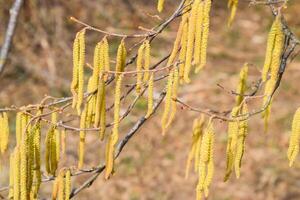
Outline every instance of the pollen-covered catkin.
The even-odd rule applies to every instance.
[[[192,6],[192,9],[190,15],[188,24],[187,43],[187,47],[185,59],[185,63],[184,80],[187,83],[191,82],[189,76],[192,64],[193,53],[194,47],[195,34],[197,14],[198,7],[200,3],[200,0],[195,0]]]
[[[64,179],[65,174],[65,170],[63,169],[62,169],[59,174],[57,178],[58,178],[58,200],[64,200],[65,198],[64,199],[65,195],[65,177]]]
[[[112,132],[109,137],[108,141],[106,145],[106,165],[105,178],[108,179],[111,174],[112,174],[114,166],[114,160],[115,146],[117,143],[119,136],[119,132],[120,112],[120,106],[121,90],[123,75],[121,74],[122,75],[117,75],[116,80],[115,94],[114,111],[114,123],[113,127]]]
[[[139,94],[140,94],[142,85],[143,72],[142,74],[141,72],[143,65],[143,59],[144,55],[145,43],[143,43],[140,47],[138,51],[137,60],[136,68],[137,76],[136,74],[137,79],[136,88],[136,93]]]
[[[196,26],[195,44],[194,51],[194,64],[196,65],[195,72],[197,72],[200,70],[199,68],[201,52],[202,37],[203,27],[204,9],[205,2],[203,1],[201,1],[198,7],[197,13]]]
[[[197,72],[205,66],[207,61],[207,49],[209,32],[210,22],[210,16],[211,4],[211,0],[207,0],[203,1],[205,2],[203,13],[203,27],[201,43],[200,61],[200,66],[199,64],[198,70],[195,71]]]
[[[228,0],[228,7],[230,10],[230,15],[228,21],[228,27],[230,27],[235,17],[238,5],[238,0]]]
[[[236,91],[236,92],[238,95],[236,97],[236,106],[239,106],[243,100],[244,99],[244,95],[247,88],[247,87],[246,83],[247,85],[248,71],[248,65],[246,62],[240,72],[239,78],[239,82],[238,87]]]
[[[287,152],[287,156],[289,161],[289,165],[292,166],[299,152],[300,133],[300,108],[298,108],[294,115],[292,124],[292,128],[289,140],[289,147]]]
[[[23,200],[27,200],[28,198],[29,193],[28,192],[28,178],[29,180],[28,171],[28,167],[27,163],[28,155],[28,147],[27,149],[28,141],[28,134],[24,134],[22,139],[20,147],[20,199]]]
[[[85,29],[81,31],[80,31],[78,35],[79,49],[78,64],[77,68],[78,72],[78,93],[77,91],[78,98],[76,104],[78,115],[80,115],[81,111],[81,106],[83,102],[84,94],[84,74],[85,56]]]
[[[271,29],[268,36],[267,45],[266,51],[265,60],[262,72],[262,80],[265,82],[267,80],[269,71],[272,70],[272,66],[275,72],[278,64],[278,59],[280,59],[280,57],[282,49],[283,35],[281,22],[280,20],[281,16],[279,15],[278,14],[275,20],[272,25]]]
[[[232,121],[228,123],[228,136],[227,140],[226,159],[226,170],[224,180],[224,182],[228,180],[232,172],[234,166],[234,162],[235,158],[236,150],[237,139],[239,131],[239,122],[237,121]],[[235,119],[238,114],[240,109],[238,105],[237,107],[234,107],[231,112],[231,118],[234,119]]]
[[[86,133],[84,129],[86,128],[87,109],[86,107],[85,107],[81,115],[80,122],[80,139],[79,143],[78,160],[78,167],[80,170],[83,166],[84,160],[85,142]]]
[[[157,7],[158,12],[162,12],[164,8],[164,4],[165,0],[158,0]]]
[[[148,98],[147,111],[146,118],[150,117],[153,112],[153,108],[154,100],[153,101],[154,95],[154,73],[151,73],[150,78],[148,84]]]
[[[148,81],[149,81],[150,75],[150,71],[149,73],[150,67],[151,51],[150,43],[149,40],[147,40],[143,43],[145,44],[144,53],[144,65],[143,67],[145,71],[144,73],[143,80],[144,83]]]
[[[238,132],[237,143],[236,147],[235,164],[235,173],[237,178],[241,177],[240,176],[240,172],[242,160],[245,150],[245,143],[246,137],[248,133],[248,119],[246,118],[247,119],[243,120],[239,123]],[[241,109],[241,114],[243,115],[247,115],[248,111],[248,109],[247,104],[243,104],[242,108]]]
[[[14,168],[17,166],[14,166],[15,162],[15,159],[14,152],[10,154],[10,158],[9,173],[9,192],[8,199],[13,199],[14,193]]]
[[[200,148],[198,144],[200,143],[201,146],[201,144],[202,130],[204,122],[204,117],[202,114],[201,118],[196,118],[193,123],[192,140],[192,142],[190,150],[186,164],[185,178],[187,179],[189,175],[189,172],[191,164],[193,159],[195,159],[195,169],[198,168],[198,162],[196,165],[196,160],[200,160],[198,159],[196,159],[200,156],[197,151],[197,147],[198,149]]]
[[[118,48],[117,56],[116,65],[116,72],[123,72],[125,68],[126,62],[127,53],[125,45],[124,39],[123,39],[120,44]]]
[[[103,49],[104,65],[104,69],[102,70],[109,71],[110,69],[110,63],[109,48],[109,44],[106,36],[105,38],[104,36],[103,41]],[[104,76],[104,81],[108,80],[107,79],[107,74],[102,75]]]
[[[8,117],[6,112],[2,112],[4,113],[0,114],[0,152],[3,154],[6,150],[8,145],[9,135],[9,126]]]
[[[174,68],[170,71],[169,75],[166,88],[166,96],[165,101],[164,110],[161,122],[162,126],[162,135],[165,135],[167,127],[167,125],[171,108],[172,96],[172,86],[174,78],[174,72],[175,68]]]
[[[184,23],[183,27],[183,31],[181,41],[181,47],[179,55],[179,63],[180,61],[179,67],[179,71],[180,83],[184,83],[185,65],[186,67],[185,63],[187,47],[188,28],[188,23]]]
[[[213,177],[214,167],[213,155],[214,147],[214,130],[212,122],[212,118],[211,118],[208,123],[206,128],[204,132],[201,144],[200,157],[199,165],[199,169],[198,174],[199,172],[199,177],[196,191],[197,199],[201,199],[204,192],[205,196],[209,195],[208,194],[209,187]]]
[[[14,170],[13,175],[14,173],[14,182],[13,180],[14,185],[13,190],[13,194],[14,200],[19,200],[20,198],[20,175],[21,171],[20,160],[20,147],[21,146],[17,145],[14,150]]]
[[[64,185],[65,189],[65,199],[63,200],[68,200],[70,199],[71,187],[71,171],[68,169],[65,174],[65,187]]]
[[[171,108],[170,115],[168,121],[166,125],[166,129],[167,128],[170,126],[174,119],[176,115],[177,109],[177,97],[179,81],[179,73],[177,68],[175,68],[174,71],[172,87],[172,91]]]
[[[276,85],[276,80],[272,79],[269,79],[266,84],[264,91],[263,106],[264,107],[266,107],[264,113],[263,111],[262,116],[264,119],[264,132],[266,133],[268,129],[268,124],[270,116],[272,101],[271,95],[272,95],[274,89],[275,83]]]
[[[66,150],[66,131],[64,128],[61,132],[61,148],[62,154],[65,154]]]

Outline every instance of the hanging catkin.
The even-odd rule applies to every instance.
[[[281,56],[284,35],[282,29],[281,20],[281,16],[279,15],[278,14],[275,20],[272,25],[271,29],[268,36],[267,46],[265,60],[262,72],[262,80],[265,82],[267,80],[269,71],[272,71],[272,67],[273,69],[273,73],[276,73],[272,75],[278,76],[277,75],[276,70],[277,71],[279,67],[280,56]]]
[[[9,192],[8,199],[13,199],[14,193],[14,168],[17,166],[14,166],[15,162],[15,159],[14,152],[10,154],[10,158],[9,173]]]
[[[234,162],[235,158],[236,150],[237,139],[239,131],[239,122],[237,121],[232,121],[228,123],[228,136],[227,140],[226,159],[226,174],[225,172],[224,182],[228,180],[232,172],[234,166]],[[234,107],[231,112],[231,118],[234,119],[236,118],[239,112],[239,106],[235,107]]]
[[[298,108],[294,115],[292,124],[292,128],[289,141],[289,146],[288,150],[287,155],[289,162],[289,166],[292,166],[299,152],[300,127],[300,108]]]
[[[143,78],[143,82],[145,83],[149,81],[150,75],[150,71],[149,73],[150,67],[151,51],[150,43],[149,40],[147,40],[143,43],[145,44],[144,53],[144,64],[143,69],[145,70]]]
[[[14,173],[14,177],[13,184],[14,182],[13,191],[14,200],[19,200],[20,198],[20,174],[21,170],[20,161],[20,147],[19,145],[15,147],[14,152],[14,169],[13,175]]]
[[[201,52],[202,36],[203,28],[204,12],[204,8],[205,2],[203,1],[201,1],[198,7],[197,13],[196,26],[195,42],[194,53],[194,63],[196,66],[195,72],[197,72],[200,70],[199,68]]]
[[[4,113],[0,114],[0,152],[3,154],[6,150],[8,145],[9,135],[9,126],[8,117],[6,112],[2,112]]]
[[[74,41],[73,48],[73,76],[71,86],[71,91],[73,95],[73,102],[72,106],[73,108],[76,106],[78,114],[82,113],[81,112],[81,106],[83,101],[84,91],[84,74],[85,54],[85,29],[76,34],[76,37]]]
[[[276,80],[270,79],[269,79],[266,84],[264,94],[265,95],[263,99],[263,104],[264,108],[266,106],[265,110],[262,114],[262,116],[264,119],[264,132],[267,132],[268,128],[268,126],[270,115],[271,110],[272,100],[271,96],[273,92],[275,84],[276,84]]]
[[[207,198],[208,194],[208,190],[212,180],[214,169],[213,153],[214,149],[214,130],[212,122],[212,118],[211,118],[208,123],[206,128],[204,132],[201,144],[200,156],[199,165],[199,169],[198,174],[199,172],[199,177],[196,191],[197,197],[197,199],[201,199],[203,194],[203,192]]]
[[[161,122],[162,126],[162,135],[165,135],[167,127],[167,125],[171,108],[172,98],[172,86],[174,78],[174,72],[175,68],[174,68],[170,71],[169,75],[166,88],[166,96],[165,101],[164,110]]]
[[[236,97],[236,106],[239,106],[243,100],[244,99],[244,95],[247,88],[247,87],[246,83],[247,85],[248,69],[248,65],[246,62],[240,72],[239,78],[239,82],[238,87],[236,91],[236,92],[238,95]]]
[[[154,73],[151,73],[150,78],[148,84],[148,96],[147,113],[145,117],[148,118],[153,113],[153,109],[154,99],[153,101],[154,95]]]
[[[29,134],[24,134],[21,142],[20,149],[20,199],[23,200],[27,200],[29,196],[28,189],[28,179],[29,181],[28,170],[27,160],[28,158],[28,147],[27,149],[28,143],[28,135]],[[27,133],[27,131],[25,132]]]
[[[80,170],[83,166],[84,160],[85,142],[86,133],[84,129],[86,128],[87,111],[87,108],[85,107],[81,115],[80,122],[80,129],[81,129],[79,134],[80,134],[79,148],[78,155],[78,167]]]
[[[188,23],[185,23],[183,26],[183,31],[181,41],[181,47],[179,55],[179,59],[180,63],[179,66],[179,70],[180,82],[183,83],[184,83],[184,79],[185,67],[186,66],[185,63],[187,49],[187,45],[188,29]]]
[[[57,178],[58,178],[58,188],[57,186],[58,192],[58,200],[64,200],[65,198],[64,199],[65,195],[65,177],[64,179],[65,173],[65,169],[62,169],[59,174]]]
[[[193,159],[195,159],[195,170],[199,169],[198,168],[198,163],[196,163],[196,159],[198,162],[200,155],[197,153],[201,153],[197,150],[200,149],[201,143],[201,139],[203,131],[204,119],[204,115],[201,115],[201,118],[196,118],[193,123],[192,140],[192,142],[186,165],[185,178],[187,179],[189,175],[189,172],[191,164]]]
[[[143,67],[143,61],[144,55],[145,43],[143,43],[138,50],[138,52],[136,68],[137,76],[136,74],[137,79],[136,86],[136,93],[139,94],[140,94],[142,85],[143,72],[142,74],[141,71]]]
[[[184,80],[187,83],[191,82],[190,81],[189,75],[191,70],[193,54],[194,46],[195,33],[197,21],[197,13],[200,2],[200,0],[195,0],[193,4],[192,5],[192,9],[190,15],[188,24],[187,43],[187,47],[185,59],[185,63]]]
[[[18,112],[16,116],[16,141],[17,145],[19,145],[21,140],[22,127],[21,126],[21,117],[22,113],[20,112]]]
[[[111,135],[110,134],[106,149],[106,166],[105,177],[107,180],[112,172],[113,172],[114,162],[115,144],[116,146],[119,136],[119,131],[120,111],[120,106],[121,90],[123,75],[121,74],[122,75],[117,75],[116,80],[115,94],[114,111],[114,123]]]
[[[65,199],[63,200],[68,200],[70,199],[71,187],[71,173],[70,169],[68,169],[65,174]]]
[[[162,12],[164,8],[164,4],[165,0],[158,0],[157,7],[158,12]]]
[[[237,143],[236,149],[235,162],[234,167],[235,165],[235,173],[237,178],[241,177],[240,176],[240,172],[242,159],[245,151],[245,140],[248,133],[248,120],[246,119],[247,120],[242,120],[239,124],[238,130]],[[241,109],[241,114],[243,115],[247,115],[248,111],[248,109],[247,104],[243,104],[242,108]]]
[[[228,27],[230,27],[235,17],[238,5],[238,0],[228,0],[228,7],[230,10],[230,15],[228,21]]]
[[[197,72],[205,66],[207,61],[207,49],[209,32],[210,20],[211,1],[212,0],[206,0],[204,1],[205,3],[203,13],[203,27],[201,43],[200,61],[200,65],[199,66],[197,70],[196,68],[196,72]]]
[[[168,128],[171,124],[173,121],[176,115],[177,107],[177,97],[179,81],[179,73],[177,68],[175,68],[174,71],[172,87],[172,92],[171,109],[170,114],[167,124],[166,123],[166,128]]]

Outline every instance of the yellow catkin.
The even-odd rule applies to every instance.
[[[51,199],[54,200],[56,200],[58,195],[58,178],[57,176],[53,182],[52,195]]]
[[[15,159],[14,152],[10,154],[10,164],[9,168],[10,166],[9,171],[9,192],[8,199],[13,199],[14,193],[14,168],[18,166],[14,166],[15,162]]]
[[[37,199],[37,196],[41,182],[41,146],[40,148],[41,142],[41,125],[40,121],[37,121],[35,126],[33,130],[33,136],[32,134],[33,140],[33,164],[33,185],[32,192],[33,198]],[[39,115],[42,113],[42,110],[41,110],[36,114]]]
[[[64,185],[65,189],[65,199],[63,200],[68,200],[70,199],[71,187],[71,171],[68,169],[65,174],[65,187]]]
[[[268,124],[270,116],[272,102],[272,98],[271,100],[270,97],[271,96],[274,89],[275,83],[276,85],[276,80],[270,79],[269,79],[266,84],[264,92],[264,96],[265,95],[263,99],[263,106],[267,106],[265,110],[262,114],[262,115],[264,119],[264,132],[267,132],[268,128]],[[268,105],[266,104],[269,103]]]
[[[120,44],[118,48],[117,56],[116,67],[116,72],[123,72],[125,68],[126,63],[126,59],[127,55],[126,49],[124,41],[124,39],[123,39]]]
[[[151,53],[151,49],[149,40],[147,40],[143,43],[145,44],[144,53],[144,64],[143,69],[145,70],[143,78],[143,81],[144,83],[149,81],[150,75],[150,71],[149,73],[150,67]]]
[[[235,159],[235,173],[237,178],[241,177],[240,176],[240,172],[242,159],[245,151],[245,140],[248,133],[248,120],[244,120],[239,123],[238,135],[237,140],[236,152]],[[241,114],[243,115],[247,115],[248,111],[247,104],[244,104],[242,108],[242,110]]]
[[[78,36],[79,42],[79,52],[78,71],[78,97],[76,106],[78,115],[80,115],[81,111],[81,106],[83,102],[84,94],[84,74],[85,56],[85,30],[81,30],[83,31],[80,31]]]
[[[202,133],[202,130],[204,122],[204,115],[202,115],[201,118],[196,118],[193,123],[192,140],[192,142],[190,150],[186,164],[185,178],[187,179],[189,175],[189,172],[191,164],[193,159],[195,159],[195,169],[198,168],[198,163],[197,163],[199,159],[198,158],[200,157],[198,149],[200,149]],[[200,146],[199,144],[200,142]]]
[[[169,118],[169,114],[171,109],[172,95],[172,87],[174,76],[174,72],[175,68],[173,68],[169,74],[169,75],[166,88],[166,96],[165,101],[164,110],[161,122],[162,126],[162,135],[165,135],[167,127],[168,120]]]
[[[199,169],[198,174],[199,172],[199,177],[196,191],[197,199],[201,199],[204,192],[205,196],[209,195],[208,194],[208,189],[212,180],[214,169],[213,157],[214,145],[214,130],[212,122],[212,119],[210,119],[204,132],[201,144],[200,157],[199,165]]]
[[[65,195],[65,177],[64,179],[65,174],[65,170],[63,169],[62,169],[58,176],[58,200],[64,200],[65,198],[64,199]]]
[[[61,148],[62,154],[65,154],[66,152],[66,131],[64,128],[61,132]]]
[[[14,150],[14,170],[13,175],[14,173],[14,183],[13,192],[14,200],[19,200],[20,198],[20,175],[21,171],[20,160],[20,147],[18,146],[16,146]]]
[[[95,124],[98,128],[98,126],[100,122],[100,126],[99,135],[101,140],[105,139],[104,138],[106,127],[106,98],[105,83],[102,79],[98,87],[97,102],[96,109]],[[97,121],[97,125],[96,123]]]
[[[77,102],[78,84],[78,74],[79,56],[80,45],[79,40],[79,33],[77,33],[73,43],[73,73],[71,85],[71,91],[73,95],[73,100],[72,107],[75,108]]]
[[[273,55],[275,48],[276,41],[276,37],[279,36],[279,40],[281,36],[282,38],[282,31],[280,19],[280,15],[278,15],[273,23],[269,33],[268,35],[267,46],[266,51],[265,60],[262,72],[262,79],[264,82],[266,81],[268,77],[268,73],[271,68],[273,57],[275,55]],[[278,43],[276,48],[278,48]]]
[[[230,27],[235,17],[238,5],[238,0],[228,0],[228,7],[231,11],[230,10],[230,15],[228,21],[228,27]]]
[[[25,134],[21,142],[20,149],[20,200],[27,200],[29,196],[28,189],[28,178],[29,180],[28,173],[28,168],[27,163],[28,155],[28,151],[27,147],[28,143],[28,139],[27,134]]]
[[[145,43],[143,43],[140,47],[138,51],[137,61],[136,68],[137,76],[136,74],[137,79],[136,86],[136,93],[139,94],[140,94],[142,85],[143,72],[142,74],[141,72],[143,65],[144,51],[145,47]]]
[[[154,73],[151,73],[150,78],[148,84],[148,101],[147,108],[148,106],[147,111],[146,118],[148,118],[153,112],[154,96]]]
[[[162,12],[164,8],[164,4],[165,0],[158,0],[157,7],[158,12]]]
[[[109,45],[108,41],[106,37],[104,37],[103,42],[103,48],[104,64],[104,69],[105,71],[109,71],[110,69],[110,64],[109,49]],[[107,79],[107,74],[104,74],[104,81],[108,80]]]
[[[196,66],[195,70],[196,74],[200,69],[199,68],[201,52],[202,37],[202,33],[203,29],[202,28],[203,24],[204,12],[203,13],[204,9],[205,2],[203,1],[201,1],[198,7],[197,13],[196,30],[195,40],[194,55],[194,63]]]
[[[48,131],[45,141],[46,150],[45,155],[45,162],[46,170],[48,174],[55,175],[56,170],[57,170],[59,158],[59,154],[60,152],[58,146],[59,146],[59,142],[57,141],[59,137],[56,136],[60,133],[59,132],[56,127],[57,121],[57,114],[58,113],[54,112],[51,117],[52,118],[51,121],[52,125]]]
[[[168,121],[166,125],[166,129],[167,128],[170,126],[174,119],[176,115],[177,107],[177,97],[179,81],[179,73],[177,68],[174,69],[174,74],[172,86],[172,95],[171,108],[170,115]]]
[[[184,80],[187,83],[191,82],[189,76],[192,64],[193,53],[194,47],[195,32],[196,28],[197,20],[197,13],[198,7],[200,3],[200,0],[195,0],[192,6],[191,14],[190,15],[188,24],[187,43],[187,47],[185,59],[185,63]]]
[[[86,123],[87,113],[87,109],[85,108],[82,113],[81,115],[80,122],[80,129],[84,129],[82,130],[80,132],[80,139],[79,143],[78,160],[78,167],[80,170],[83,166],[84,160],[85,142],[86,132],[85,133]]]
[[[234,164],[236,150],[237,138],[238,133],[239,129],[239,122],[235,121],[233,121],[228,123],[228,137],[227,141],[226,158],[226,171],[224,179],[224,181],[227,181],[229,178],[232,172]],[[231,114],[231,118],[235,119],[239,112],[239,107],[234,107],[232,110]]]
[[[110,134],[109,139],[107,143],[106,154],[106,166],[105,177],[107,180],[113,171],[114,165],[114,160],[115,146],[117,143],[119,136],[119,131],[120,111],[120,106],[121,90],[123,75],[117,75],[116,80],[115,94],[114,111],[114,123],[111,135]]]
[[[186,22],[183,26],[183,31],[181,41],[181,47],[179,55],[179,59],[180,63],[179,66],[179,70],[180,82],[183,83],[184,81],[185,65],[186,67],[185,63],[187,47],[188,28],[188,24]]]
[[[3,112],[1,117],[0,118],[0,148],[2,155],[6,150],[8,145],[9,135],[9,126],[8,117],[6,112]]]
[[[85,106],[87,111],[86,116],[86,127],[90,127],[93,122],[94,111],[95,107],[96,96],[93,94],[94,95],[90,95],[87,100],[87,104]],[[89,93],[90,92],[92,91],[93,83],[93,77],[90,77],[89,82],[88,80],[88,85],[87,89]]]
[[[174,62],[177,54],[180,48],[180,45],[182,50],[183,47],[181,45],[182,38],[184,27],[187,21],[187,19],[185,16],[181,21],[181,22],[178,29],[175,41],[173,47],[173,48],[167,63],[167,66],[171,66]],[[185,55],[185,54],[186,53],[182,54]]]
[[[298,108],[294,115],[293,119],[292,126],[291,134],[289,140],[289,147],[287,152],[287,156],[289,161],[289,166],[292,166],[299,152],[300,127],[300,108]]]
[[[200,64],[198,69],[202,69],[206,64],[207,60],[207,51],[208,39],[209,33],[210,19],[211,1],[212,0],[205,0],[205,3],[203,13],[203,26],[202,37],[201,41]]]
[[[17,145],[19,145],[21,140],[21,131],[22,133],[21,126],[21,117],[22,113],[20,112],[18,112],[16,116],[16,141]]]
[[[247,87],[246,83],[247,85],[248,69],[248,64],[246,63],[243,67],[240,72],[239,78],[239,82],[236,92],[238,95],[236,97],[236,106],[239,106],[243,100],[244,99],[244,95],[247,88]]]

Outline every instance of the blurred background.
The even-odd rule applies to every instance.
[[[122,33],[145,33],[139,27],[150,29],[161,22],[172,13],[180,1],[176,0],[166,0],[164,12],[158,16],[156,9],[156,0],[73,0],[67,1],[27,0],[21,9],[16,32],[7,64],[0,80],[0,107],[6,107],[12,105],[20,106],[39,102],[47,94],[57,97],[71,96],[69,89],[72,71],[72,43],[76,33],[83,27],[71,21],[71,16],[96,27],[113,32]],[[224,122],[216,122],[215,175],[208,199],[225,200],[267,200],[277,199],[284,200],[300,199],[300,159],[289,169],[286,155],[289,134],[293,113],[299,106],[300,55],[289,64],[274,100],[268,134],[263,133],[263,121],[260,116],[251,117],[249,134],[246,141],[246,152],[243,159],[241,179],[237,180],[233,175],[228,183],[222,182],[225,171],[226,136],[227,126]],[[192,120],[199,114],[179,109],[175,121],[165,137],[162,138],[160,125],[161,111],[151,118],[125,148],[117,162],[115,176],[106,182],[102,176],[88,189],[79,194],[75,199],[148,200],[195,200],[195,190],[198,176],[192,172],[188,180],[184,180],[185,164],[191,141]],[[229,13],[227,9],[227,1],[214,1],[211,16],[211,26],[208,51],[208,65],[200,74],[192,75],[193,83],[180,88],[179,98],[198,108],[209,108],[221,111],[233,108],[235,98],[216,85],[220,85],[229,90],[234,90],[237,84],[239,71],[245,62],[251,63],[248,85],[252,85],[259,79],[265,52],[267,35],[273,18],[268,7],[262,6],[249,6],[249,0],[240,0],[236,18],[231,28],[226,27]],[[171,51],[180,19],[173,22],[152,44],[152,65]],[[86,168],[95,166],[104,159],[103,152],[104,144],[99,142],[93,134],[87,138]],[[62,159],[63,166],[76,166],[78,134],[69,132],[68,135],[66,155]],[[283,11],[291,29],[300,37],[299,2],[290,0],[289,7]],[[133,112],[123,123],[120,135],[124,135],[131,126],[146,110],[145,100],[141,99]],[[0,45],[3,40],[12,0],[0,1]],[[103,35],[89,31],[87,35],[87,62],[92,62],[93,48]],[[8,153],[1,158],[2,168],[0,179],[0,187],[8,185]],[[42,184],[41,199],[50,199],[51,183]],[[120,41],[118,38],[109,38],[111,49],[111,55],[115,55],[116,49]],[[14,114],[10,114],[11,124],[11,151],[14,144]],[[73,186],[77,187],[89,177],[84,175],[73,179]],[[261,104],[261,100],[255,100],[249,109],[257,109]],[[164,85],[164,81],[156,85],[157,93]],[[130,40],[127,44],[129,48],[137,40]],[[133,55],[136,51],[135,47],[129,54]],[[133,100],[132,94],[127,103]],[[1,196],[5,197],[6,193],[2,191]],[[132,64],[129,69],[135,69]],[[111,93],[112,88],[107,92]]]

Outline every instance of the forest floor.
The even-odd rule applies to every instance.
[[[118,0],[109,1],[101,0],[99,4],[92,1],[83,1],[77,0],[72,3],[57,1],[49,3],[41,1],[39,7],[34,3],[28,3],[22,13],[18,30],[25,34],[16,36],[10,61],[0,81],[0,106],[19,105],[39,102],[45,93],[59,97],[70,95],[69,88],[72,62],[71,53],[72,40],[79,27],[67,18],[74,16],[90,24],[111,31],[132,33],[139,26],[150,28],[160,21],[155,15],[155,2],[145,0],[130,4],[122,3]],[[246,142],[246,151],[243,159],[240,180],[232,176],[228,182],[224,183],[227,124],[218,120],[215,124],[216,132],[215,157],[215,174],[208,199],[223,200],[300,200],[300,159],[297,160],[293,168],[289,168],[286,154],[290,127],[293,114],[300,105],[299,101],[300,95],[298,83],[300,79],[300,56],[288,64],[280,87],[275,96],[272,106],[272,112],[268,132],[264,133],[263,121],[260,115],[251,118],[249,132]],[[130,141],[117,161],[114,176],[106,182],[102,176],[88,189],[79,194],[75,199],[132,200],[194,200],[198,175],[192,171],[189,178],[185,180],[185,165],[191,142],[192,121],[200,115],[178,107],[177,117],[165,137],[161,136],[161,108]],[[228,12],[225,2],[214,1],[212,9],[208,51],[208,65],[201,73],[192,76],[192,83],[181,87],[179,91],[179,98],[190,105],[199,108],[207,108],[223,111],[233,107],[235,97],[227,93],[226,90],[235,90],[238,80],[239,71],[245,62],[250,64],[248,85],[252,85],[259,79],[265,53],[267,35],[272,21],[272,16],[268,8],[263,6],[248,6],[248,1],[241,1],[236,18],[231,28],[227,27]],[[153,43],[153,63],[168,54],[174,40],[178,24],[178,20],[157,39]],[[91,167],[103,160],[103,146],[94,134],[87,138],[86,168]],[[300,4],[292,0],[289,6],[284,12],[288,22],[293,31],[300,36],[300,20],[296,17],[300,8]],[[63,164],[76,165],[78,137],[76,133],[69,133],[67,143],[67,152]],[[140,102],[135,110],[124,122],[124,126],[121,130],[121,137],[146,109],[144,103]],[[87,40],[88,44],[89,60],[91,60],[92,47],[102,36],[96,33],[91,33]],[[163,19],[171,14],[178,1],[166,1],[166,9],[161,17]],[[51,193],[51,183],[42,188],[42,199]],[[76,177],[72,186],[79,186],[89,175]],[[262,100],[258,99],[251,103],[250,110],[259,109]],[[8,176],[1,172],[0,185],[6,185]],[[0,17],[7,16],[8,4],[3,5]],[[0,21],[0,40],[2,40],[5,21]],[[116,50],[119,40],[111,39],[112,51]],[[3,172],[8,171],[7,166],[3,165]],[[131,96],[127,103],[135,97]],[[12,122],[11,129],[14,130]]]

